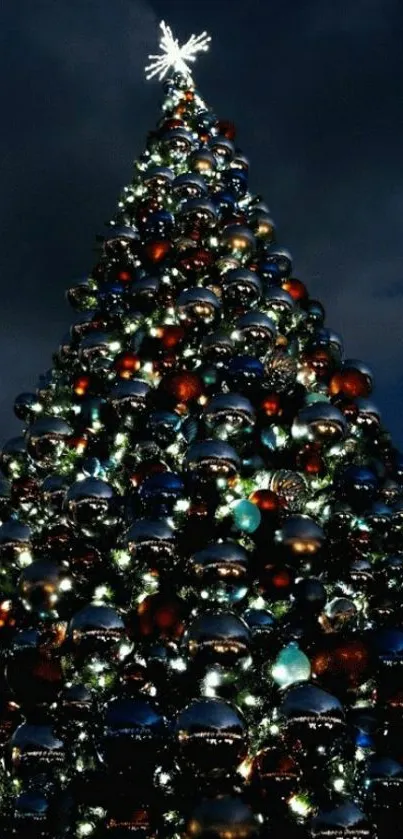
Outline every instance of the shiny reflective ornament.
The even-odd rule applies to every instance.
[[[285,721],[285,732],[291,743],[297,747],[303,749],[311,745],[316,746],[336,745],[336,740],[344,735],[345,723],[345,715],[343,707],[339,699],[326,691],[310,683],[291,687],[284,697],[279,709],[280,715]]]
[[[202,356],[207,360],[211,361],[221,366],[223,364],[227,362],[234,352],[234,343],[230,336],[223,330],[217,330],[206,335],[202,340],[201,349]]]
[[[223,232],[221,236],[221,246],[228,252],[239,257],[248,256],[255,251],[256,241],[252,231],[247,227],[240,225],[229,225]]]
[[[276,320],[283,321],[288,321],[290,316],[295,311],[296,303],[292,297],[284,288],[270,285],[265,288],[264,295],[265,306],[268,310],[269,314],[276,318]]]
[[[196,552],[190,557],[188,565],[190,578],[197,592],[209,602],[216,601],[220,603],[235,603],[241,600],[246,596],[249,585],[249,556],[245,548],[234,542],[225,541],[211,544],[204,549]]]
[[[365,814],[358,807],[353,801],[347,801],[332,809],[326,810],[322,810],[311,820],[310,833],[312,839],[348,839],[373,839],[374,835],[370,824]]]
[[[16,729],[9,742],[9,761],[13,775],[21,779],[30,778],[34,775],[47,775],[52,777],[61,771],[65,762],[66,756],[63,741],[58,738],[50,724],[32,724],[25,722]]]
[[[43,407],[35,393],[22,393],[15,399],[14,406],[14,412],[17,418],[25,422],[32,422],[43,409]]]
[[[109,398],[110,402],[118,417],[130,421],[145,409],[147,397],[151,387],[144,381],[140,379],[133,379],[131,380],[123,380],[116,383],[111,389]]]
[[[298,610],[308,615],[311,614],[315,615],[321,612],[326,602],[327,594],[324,584],[318,579],[309,577],[297,579],[293,592],[293,596],[295,605]]]
[[[72,434],[72,429],[70,425],[60,418],[54,417],[41,417],[30,426],[27,433],[27,450],[29,454],[36,462],[40,468],[49,468],[59,459],[66,447],[68,439]]]
[[[152,703],[139,698],[116,698],[107,703],[105,707],[99,747],[99,752],[102,762],[106,765],[109,772],[129,772],[138,776],[144,775],[148,777],[155,767],[165,745],[167,737],[166,722],[164,718]]]
[[[271,669],[271,674],[274,681],[281,689],[288,688],[293,684],[299,682],[308,681],[311,676],[311,665],[308,658],[298,646],[296,643],[292,642],[281,650],[274,662]]]
[[[353,627],[357,617],[357,607],[352,599],[344,597],[338,597],[333,599],[327,604],[325,612],[328,625],[334,632],[339,632],[344,629],[349,625]]]
[[[201,148],[192,152],[188,159],[189,167],[194,171],[198,172],[203,175],[208,175],[212,173],[216,167],[216,159],[212,152],[205,148]]]
[[[237,310],[250,307],[256,305],[260,298],[262,290],[260,281],[256,273],[240,267],[239,269],[231,270],[224,275],[222,282],[222,286],[225,304],[230,308]]]
[[[186,602],[177,596],[161,593],[157,593],[146,597],[138,604],[133,622],[134,632],[137,637],[142,638],[151,639],[163,638],[173,640],[180,638],[184,630],[184,621],[186,613]]]
[[[213,292],[206,288],[197,287],[185,290],[179,296],[176,303],[176,310],[180,321],[186,326],[191,326],[204,327],[214,325],[219,320],[221,304],[219,299]]]
[[[32,549],[32,536],[30,527],[15,519],[9,519],[0,526],[0,558],[3,563],[10,564],[16,563],[18,566],[23,567],[32,561],[31,551]]]
[[[276,248],[274,252],[264,255],[260,267],[260,273],[267,282],[272,283],[279,283],[283,280],[290,275],[292,268],[292,258],[288,250]]]
[[[237,344],[243,345],[244,350],[253,352],[265,353],[269,352],[272,348],[275,342],[277,334],[277,328],[274,322],[265,314],[259,311],[254,312],[248,312],[240,317],[235,326],[233,337]]]
[[[185,823],[184,839],[257,839],[259,832],[258,825],[250,806],[239,796],[222,795],[215,798],[207,798],[195,806]]]
[[[307,485],[305,479],[300,473],[289,470],[277,470],[272,475],[270,481],[270,490],[275,493],[279,506],[285,506],[291,513],[301,509],[305,503],[307,494]]]
[[[236,435],[243,432],[247,433],[252,430],[255,420],[255,411],[250,401],[245,397],[239,394],[233,393],[215,395],[207,404],[203,411],[203,415],[207,428],[220,437],[224,439],[228,436]]]
[[[177,176],[172,183],[172,191],[175,196],[179,198],[198,198],[207,194],[207,184],[201,175],[194,173],[187,172]]]
[[[185,457],[185,467],[188,473],[193,474],[195,478],[204,481],[216,481],[221,480],[225,482],[235,477],[240,467],[240,458],[234,449],[224,442],[212,440],[207,440],[202,442],[191,445]]]
[[[217,663],[227,667],[232,667],[246,662],[249,656],[251,638],[249,629],[246,623],[235,615],[229,612],[222,612],[206,611],[194,620],[190,625],[184,637],[184,645],[191,659],[200,664],[207,665]]]
[[[73,484],[68,491],[64,503],[64,509],[70,522],[83,533],[90,536],[95,536],[98,532],[112,526],[116,523],[115,494],[111,486],[98,478],[88,477]]]
[[[281,350],[275,350],[273,354],[270,354],[265,363],[265,370],[267,386],[277,394],[286,393],[295,387],[298,369],[297,360],[292,356]]]
[[[69,574],[69,569],[66,563],[57,564],[47,559],[38,559],[26,567],[22,572],[19,583],[20,596],[25,607],[30,611],[38,613],[42,616],[51,614],[57,608],[60,597],[71,588],[73,584]]]
[[[354,464],[344,469],[339,478],[339,485],[342,495],[352,507],[355,510],[365,510],[376,499],[379,489],[379,481],[377,476],[371,468]]]
[[[140,519],[134,522],[129,529],[125,537],[125,543],[133,559],[141,565],[151,569],[163,567],[171,567],[175,560],[176,556],[176,548],[175,533],[173,527],[165,520]]]
[[[117,225],[110,228],[110,229],[104,238],[104,249],[107,254],[113,256],[119,256],[123,253],[131,250],[133,246],[139,241],[139,232],[133,227],[116,226]]]
[[[55,701],[63,685],[63,675],[57,645],[46,645],[38,630],[21,630],[15,634],[12,646],[12,654],[8,660],[6,668],[6,678],[14,696],[23,709],[30,706],[37,707],[42,705],[49,706]],[[61,630],[60,642],[64,636]]]
[[[292,436],[297,440],[306,440],[310,442],[319,442],[323,445],[330,446],[343,440],[347,432],[347,423],[343,413],[328,402],[316,402],[300,410],[292,426]]]
[[[182,371],[176,373],[168,374],[162,381],[160,387],[171,396],[179,403],[187,404],[199,399],[203,393],[204,388],[202,380],[198,374],[188,371]]]
[[[291,797],[298,790],[301,779],[301,770],[294,758],[280,747],[269,746],[258,752],[253,758],[250,777],[251,787],[258,797],[259,807],[263,807],[264,812],[270,813],[277,812]]]
[[[122,617],[113,607],[94,603],[86,606],[73,616],[68,627],[68,636],[75,648],[86,656],[91,656],[98,653],[108,655],[113,654],[117,649],[124,636],[125,627]]]
[[[295,515],[287,518],[278,534],[278,540],[287,550],[292,555],[296,557],[300,556],[309,558],[319,552],[325,543],[325,534],[323,530],[314,520],[307,516],[303,515]]]
[[[211,699],[196,699],[179,713],[175,723],[175,732],[178,745],[181,764],[201,775],[211,775],[215,777],[222,775],[233,774],[247,755],[248,741],[246,726],[243,716],[234,706],[221,700]]]
[[[262,516],[259,507],[251,501],[244,499],[234,503],[232,507],[232,513],[235,526],[241,531],[249,534],[255,532],[260,525]]]

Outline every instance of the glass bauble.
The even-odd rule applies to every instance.
[[[40,468],[49,468],[59,459],[65,448],[68,440],[72,433],[72,428],[63,420],[57,417],[42,417],[36,420],[29,428],[27,434],[27,450],[29,454],[37,463]]]
[[[239,394],[229,393],[227,394],[218,394],[211,399],[204,408],[203,415],[207,428],[213,432],[216,436],[225,439],[225,437],[235,435],[242,433],[246,434],[251,431],[255,422],[255,411],[250,401],[245,397]]]
[[[122,617],[113,607],[94,603],[86,606],[73,616],[68,627],[68,637],[76,651],[81,655],[90,657],[97,654],[108,656],[113,655],[117,650],[124,637],[125,627]]]
[[[312,818],[310,826],[310,834],[313,839],[346,839],[372,839],[374,835],[370,824],[366,816],[353,801],[346,801],[333,809],[321,810],[317,815]]]
[[[294,757],[278,746],[268,746],[257,753],[253,758],[250,779],[252,790],[257,795],[258,809],[262,808],[265,813],[271,813],[276,812],[287,803],[290,798],[298,789],[301,777],[301,771]]]
[[[198,551],[191,556],[188,565],[192,587],[205,601],[231,604],[240,601],[246,596],[249,586],[249,576],[248,572],[249,562],[248,552],[240,545],[234,542],[225,541],[208,545],[205,549]]]
[[[13,775],[22,779],[43,774],[53,777],[62,771],[66,760],[66,755],[63,742],[55,733],[51,724],[32,724],[24,721],[15,731],[9,741],[9,755],[8,760]]]
[[[284,734],[291,747],[296,748],[298,752],[312,748],[319,749],[318,756],[325,755],[326,750],[337,746],[340,739],[345,735],[345,715],[343,707],[339,699],[322,689],[310,683],[299,686],[291,687],[287,692],[279,708],[279,712],[285,723]]]
[[[191,445],[185,457],[185,467],[187,472],[191,475],[193,480],[204,482],[218,481],[219,480],[225,483],[236,476],[240,466],[240,458],[234,449],[224,442],[212,440],[206,440],[192,445]]]
[[[235,707],[228,703],[217,699],[199,699],[192,702],[180,712],[176,720],[175,729],[181,763],[199,774],[211,774],[215,776],[233,774],[247,754],[248,740],[245,722],[241,714]]]
[[[211,664],[221,664],[226,667],[232,668],[240,664],[245,664],[249,658],[251,639],[249,628],[243,620],[230,612],[220,612],[208,610],[193,620],[186,631],[183,643],[190,659],[200,666],[207,666]]]
[[[6,665],[6,673],[7,681],[17,701],[24,708],[53,704],[63,686],[64,678],[57,647],[45,643],[37,629],[20,630],[15,636],[12,647],[12,653]],[[64,633],[61,629],[61,640]]]
[[[19,583],[20,596],[25,607],[29,610],[37,613],[42,616],[57,610],[60,597],[72,587],[72,581],[67,563],[58,564],[47,559],[38,559],[27,566],[22,572]]]
[[[289,687],[293,684],[299,682],[308,681],[311,676],[311,664],[308,658],[298,646],[295,642],[291,642],[280,651],[271,668],[271,674],[274,681],[281,689]]]
[[[102,762],[106,764],[109,771],[121,773],[130,771],[131,775],[149,775],[155,768],[167,741],[167,728],[165,719],[151,702],[142,699],[122,698],[113,699],[105,706],[102,730],[98,749]]]
[[[111,486],[104,481],[93,477],[89,477],[82,480],[76,481],[67,492],[64,504],[64,509],[70,522],[82,533],[89,536],[96,536],[100,532],[116,524],[115,494]]]

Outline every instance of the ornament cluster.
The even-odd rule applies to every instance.
[[[68,300],[78,315],[35,392],[18,396],[14,411],[23,424],[23,434],[7,443],[0,454],[0,647],[1,835],[21,839],[178,839],[284,839],[378,839],[398,837],[403,781],[403,646],[402,607],[403,459],[393,447],[372,398],[373,378],[366,364],[344,356],[341,338],[325,325],[325,311],[294,275],[290,253],[276,245],[275,227],[265,201],[248,190],[249,161],[237,146],[234,125],[216,118],[187,78],[178,74],[166,83],[161,118],[119,202],[117,214],[99,241],[99,255],[89,278],[69,289]]]

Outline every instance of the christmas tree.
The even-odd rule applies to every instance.
[[[181,47],[163,24],[162,54],[151,58],[148,74],[165,76],[162,115],[119,202],[117,214],[100,240],[96,262],[86,282],[71,287],[67,298],[79,315],[35,392],[17,397],[14,411],[24,425],[22,436],[10,440],[1,451],[0,513],[1,597],[1,836],[18,839],[196,837],[223,839],[322,837],[380,839],[402,836],[399,820],[403,775],[403,661],[402,596],[403,460],[393,446],[371,399],[372,373],[363,362],[345,358],[340,337],[325,325],[325,311],[294,275],[290,254],[276,245],[275,228],[264,200],[248,190],[248,160],[235,143],[235,126],[214,116],[195,87],[188,66],[210,41],[204,33]]]

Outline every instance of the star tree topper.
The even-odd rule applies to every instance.
[[[161,20],[160,27],[163,33],[160,40],[161,53],[156,55],[149,55],[150,64],[147,65],[145,69],[147,80],[157,76],[161,81],[166,75],[170,68],[187,76],[191,77],[191,72],[187,64],[195,62],[196,56],[199,52],[206,52],[209,48],[211,38],[205,31],[196,37],[193,33],[186,43],[181,46],[178,40],[173,35],[171,28]]]

